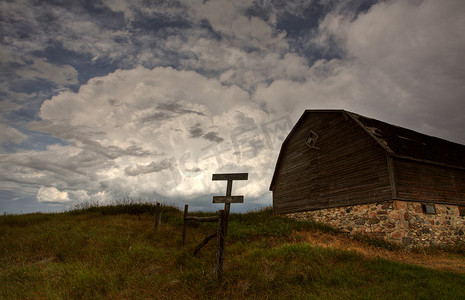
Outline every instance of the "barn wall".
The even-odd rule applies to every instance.
[[[322,119],[312,119],[306,118],[293,133],[285,146],[281,151],[281,158],[278,163],[276,171],[275,184],[273,188],[273,205],[275,212],[279,213],[292,211],[297,208],[306,209],[308,205],[308,199],[314,198],[317,191],[315,186],[308,185],[310,182],[314,182],[316,178],[317,167],[316,158],[316,152],[308,147],[304,141],[307,136],[309,128],[321,128],[322,124]]]
[[[461,204],[465,203],[465,170],[456,169],[438,166],[417,162],[398,159],[394,159],[395,178],[397,185],[397,198],[415,201],[422,201],[440,203],[450,203]]]
[[[344,118],[341,112],[335,113],[309,113],[295,130],[282,150],[273,187],[273,206],[276,213],[284,213],[358,204],[388,200],[392,198],[386,157],[385,152],[371,137],[350,118]],[[316,145],[321,150],[311,149],[304,143],[310,129],[319,135]]]
[[[408,247],[418,247],[452,245],[465,242],[465,216],[460,216],[459,208],[455,205],[435,204],[436,214],[424,214],[420,202],[410,202],[394,200],[381,203],[375,203],[345,207],[341,207],[289,214],[288,217],[300,220],[312,220],[330,225],[342,231],[347,232],[353,235],[360,234],[383,239]]]

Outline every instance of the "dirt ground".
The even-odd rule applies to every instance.
[[[465,273],[465,256],[460,254],[450,253],[439,250],[421,253],[417,251],[397,250],[390,250],[367,245],[352,238],[334,234],[332,233],[325,233],[317,231],[311,231],[307,232],[301,232],[301,238],[305,241],[318,246],[353,250],[371,258],[381,257],[399,262],[418,265],[439,270],[455,272],[456,273]]]

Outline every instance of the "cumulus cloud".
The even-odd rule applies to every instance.
[[[40,202],[56,202],[60,203],[65,202],[69,202],[70,200],[68,197],[68,193],[66,192],[61,192],[56,189],[57,188],[51,187],[41,187],[38,192],[37,195],[37,200]]]
[[[42,120],[32,123],[29,128],[49,133],[65,142],[67,145],[52,145],[44,152],[29,151],[3,157],[2,179],[21,184],[35,184],[54,187],[73,201],[78,197],[96,200],[159,195],[163,197],[173,199],[216,192],[217,187],[211,183],[211,174],[217,172],[250,172],[256,179],[238,190],[256,198],[263,194],[268,183],[272,164],[269,158],[276,156],[280,144],[276,140],[282,138],[290,129],[292,121],[276,119],[277,115],[267,113],[251,100],[249,94],[236,86],[227,86],[193,72],[179,71],[169,68],[137,69],[120,71],[91,80],[76,93],[65,91],[43,103],[40,114]],[[245,124],[251,125],[245,130],[237,130]]]

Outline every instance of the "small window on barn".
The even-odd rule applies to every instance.
[[[319,149],[319,148],[315,146],[316,142],[317,141],[319,136],[313,131],[310,131],[310,132],[306,139],[306,143],[310,148]]]
[[[463,217],[465,216],[465,206],[458,206],[459,211],[459,215]]]
[[[423,213],[428,214],[436,214],[435,206],[432,204],[422,204],[422,207]]]

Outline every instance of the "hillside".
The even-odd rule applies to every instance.
[[[202,249],[197,258],[191,252],[205,236],[215,231],[217,223],[193,223],[188,229],[186,247],[180,247],[182,228],[182,212],[175,208],[164,207],[162,225],[156,233],[154,229],[153,205],[131,204],[126,206],[94,207],[56,214],[0,215],[0,294],[3,299],[48,298],[156,298],[160,299],[239,298],[398,298],[452,299],[465,297],[465,255],[457,252],[437,250],[407,252],[377,241],[350,238],[320,224],[303,223],[274,216],[270,209],[251,213],[231,215],[226,246],[225,277],[222,284],[216,283],[213,273],[215,254],[215,239]]]

